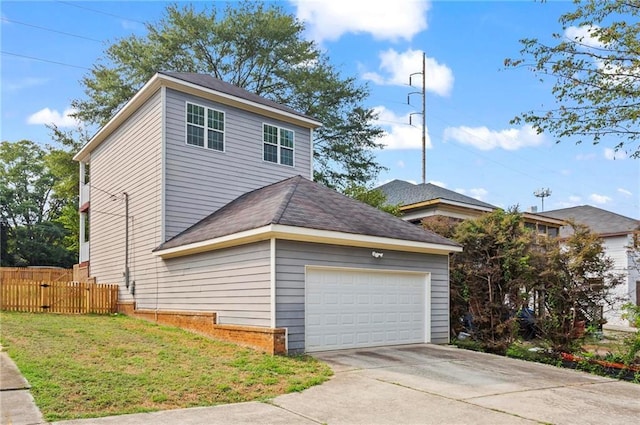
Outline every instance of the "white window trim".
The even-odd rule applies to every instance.
[[[270,123],[266,122],[262,122],[262,136],[261,140],[262,146],[262,161],[269,164],[275,164],[284,166],[289,167],[295,167],[296,162],[295,159],[296,145],[296,141],[295,130]],[[285,130],[291,132],[293,136],[293,147],[291,148],[285,146],[284,149],[290,149],[292,152],[292,156],[293,162],[291,165],[282,163],[281,160],[281,150],[283,147],[280,143],[280,134],[281,130]],[[277,128],[278,132],[277,139],[278,143],[275,145],[264,141],[264,137],[265,125]],[[265,143],[277,147],[277,162],[268,161],[264,159],[265,149]]]
[[[203,149],[216,152],[226,152],[226,133],[227,125],[226,121],[227,115],[226,111],[210,107],[190,101],[185,101],[185,111],[184,118],[185,116],[184,136],[185,144],[191,147]],[[204,121],[204,146],[200,146],[188,143],[188,126],[190,125],[199,126],[188,122],[188,104],[204,108],[205,112]],[[208,146],[208,112],[209,110],[221,113],[223,114],[223,126],[224,130],[220,131],[212,128],[211,130],[222,133],[223,137],[223,149],[221,150],[210,148]]]

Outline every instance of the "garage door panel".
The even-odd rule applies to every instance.
[[[322,316],[320,315],[314,315],[316,314],[307,316],[306,322],[307,327],[310,327],[322,325]]]
[[[425,330],[427,325],[426,290],[427,274],[416,274],[357,270],[308,268],[306,280],[306,351],[313,351],[396,344],[425,342]]]
[[[342,335],[341,341],[341,345],[352,345],[355,343],[354,338],[354,334],[349,334],[345,335]]]
[[[307,294],[307,304],[313,304],[318,305],[322,303],[322,298],[320,294]]]

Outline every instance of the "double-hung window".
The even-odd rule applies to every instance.
[[[263,159],[266,161],[290,166],[294,166],[294,132],[291,130],[267,124],[263,124]]]
[[[224,140],[225,118],[224,112],[191,103],[187,103],[186,116],[186,143],[190,145],[198,146],[213,150],[224,151]]]

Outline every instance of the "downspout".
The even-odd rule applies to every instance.
[[[277,318],[276,311],[277,306],[276,301],[277,292],[276,291],[276,286],[277,282],[276,277],[276,239],[271,237],[270,242],[270,322],[271,328],[276,328],[276,322]]]
[[[129,203],[128,194],[125,192],[123,192],[123,197],[125,204],[125,266],[123,274],[126,288],[129,289],[130,287],[130,281],[129,258]],[[135,289],[131,286],[130,292],[135,296]]]

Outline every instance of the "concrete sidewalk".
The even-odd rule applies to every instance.
[[[6,352],[5,353],[0,346],[0,424],[5,425],[31,425],[44,423],[42,415],[40,411],[35,404],[29,390],[30,386]]]

